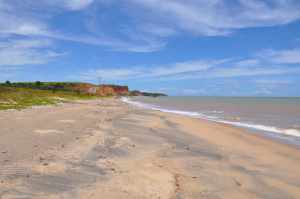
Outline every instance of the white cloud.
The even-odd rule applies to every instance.
[[[81,74],[80,75],[80,79],[87,80],[96,80],[99,76],[107,80],[116,80],[137,79],[141,79],[162,78],[160,79],[173,77],[180,78],[176,76],[183,77],[192,73],[197,73],[201,71],[205,71],[211,68],[216,65],[220,64],[224,62],[224,60],[212,61],[195,61],[179,62],[178,63],[162,66],[153,66],[155,67],[150,66],[146,67],[141,66],[133,68],[124,69],[120,68],[112,68],[100,69],[90,70]]]
[[[53,42],[49,39],[46,39],[52,34],[47,25],[47,24],[42,21],[35,18],[21,9],[22,6],[18,4],[14,5],[14,1],[8,2],[0,1],[0,64],[1,70],[11,70],[9,71],[20,69],[18,66],[29,64],[43,64],[48,62],[62,55],[63,54],[51,50]]]
[[[0,34],[11,35],[21,35],[28,36],[43,35],[47,34],[48,30],[47,25],[42,22],[22,16],[18,16],[18,14],[15,14],[16,10],[12,10],[11,12],[1,12],[1,8],[0,11]]]
[[[66,7],[72,10],[80,10],[85,8],[92,4],[95,1],[93,0],[65,0],[64,2]]]
[[[45,7],[49,9],[53,8],[57,8],[72,11],[79,11],[85,9],[86,9],[93,4],[93,3],[98,0],[40,0],[35,2],[34,0],[22,0],[28,2],[32,5],[38,5],[43,8]]]
[[[163,0],[77,0],[41,0],[39,1],[27,0],[20,1],[14,0],[8,1],[0,1],[0,35],[18,35],[36,37],[43,37],[74,42],[103,46],[118,51],[143,52],[151,52],[161,50],[167,43],[166,38],[182,33],[193,34],[199,36],[209,36],[226,35],[243,28],[273,26],[287,24],[295,21],[300,18],[300,2],[296,0],[268,0],[264,1],[254,0],[250,1],[242,0]],[[79,11],[89,9],[87,14],[76,20],[78,25],[82,30],[80,34],[76,34],[62,26],[56,25],[51,21],[55,16],[67,11],[73,10]],[[122,18],[124,15],[124,20],[115,20],[109,10],[110,6],[115,6],[119,7],[118,11]],[[84,29],[86,21],[91,21],[94,20],[95,32],[92,32],[88,29]],[[103,12],[108,16],[103,21]],[[113,26],[113,32],[109,31]],[[102,8],[103,4],[108,7]]]
[[[58,13],[52,10],[54,8],[62,8],[74,10],[80,10],[86,8],[94,2],[94,0],[66,0],[62,1],[58,0],[51,1],[43,0],[39,2],[35,2],[30,0],[24,0],[24,3],[14,4],[13,0],[12,2],[0,2],[0,37],[12,37],[16,36],[29,37],[40,37],[55,40],[61,40],[82,43],[90,45],[104,46],[113,50],[118,51],[143,52],[152,52],[160,49],[166,44],[155,39],[144,38],[136,39],[123,39],[101,34],[93,34],[83,29],[82,33],[78,34],[72,33],[72,31],[68,32],[64,27],[52,27],[49,25],[51,17]],[[46,13],[44,18],[35,10],[39,10]],[[79,20],[78,22],[81,27],[84,20]],[[30,4],[33,8],[26,6]]]
[[[135,76],[139,76],[144,73],[139,69],[120,69],[114,68],[116,69],[104,69],[90,70],[81,74],[80,75],[80,79],[82,79],[86,81],[89,80],[94,80],[100,78],[98,77],[105,78],[105,80],[111,80],[126,79],[131,78]]]
[[[242,67],[257,66],[259,63],[260,65],[260,60],[255,58],[251,58],[253,59],[246,59],[239,61],[234,65]]]
[[[290,84],[291,82],[290,80],[278,79],[259,79],[254,81],[258,84],[260,84],[267,85],[265,84],[272,85],[283,85]]]
[[[174,80],[197,79],[220,78],[225,78],[259,76],[268,76],[285,75],[289,74],[291,75],[300,74],[300,67],[288,65],[292,63],[296,63],[296,59],[291,59],[294,57],[287,53],[289,56],[282,52],[290,52],[289,50],[276,51],[278,52],[273,51],[272,56],[263,56],[260,54],[259,56],[241,59],[234,59],[212,60],[209,61],[205,60],[195,60],[183,62],[179,62],[171,64],[151,66],[139,66],[123,69],[125,68],[117,68],[113,67],[90,70],[79,75],[81,79],[90,80],[95,80],[99,75],[107,80],[126,80],[131,79],[154,80]],[[274,60],[279,60],[283,64],[274,63]],[[284,59],[282,57],[286,58],[288,57],[289,59]]]
[[[166,37],[171,36],[176,34],[176,30],[170,27],[164,26],[166,25],[156,24],[142,24],[139,28],[138,26],[138,30],[147,34],[148,33],[149,35],[149,33],[155,36],[164,37]]]
[[[193,61],[181,62],[165,66],[160,66],[153,69],[148,73],[144,76],[157,77],[162,77],[175,76],[202,71],[205,71],[209,69],[218,64],[223,62],[223,60],[219,61],[201,61],[195,60],[197,61]]]
[[[137,5],[144,9],[152,14],[148,16],[141,16],[147,18],[147,20],[158,24],[162,21],[168,24],[179,31],[181,30],[201,35],[213,36],[218,35],[225,35],[230,33],[237,29],[253,27],[259,27],[280,25],[289,23],[299,19],[300,17],[300,3],[296,0],[271,0],[267,1],[255,0],[235,0],[231,1],[227,0],[188,0],[184,1],[180,0],[126,0],[136,6]]]
[[[41,40],[31,39],[29,40],[16,40],[4,42],[0,42],[0,67],[5,68],[9,68],[12,66],[17,66],[29,64],[44,64],[58,57],[63,55],[64,54],[44,49],[47,48],[52,45],[52,44],[50,40]]]
[[[276,94],[276,90],[285,88],[293,83],[291,80],[285,79],[273,79],[267,78],[269,79],[258,79],[254,81],[254,83],[256,86],[257,90],[255,94],[262,94],[267,95],[272,94]]]
[[[275,63],[284,64],[300,64],[300,49],[298,48],[294,49],[282,50],[266,50],[262,52],[260,56],[265,59],[267,59]]]
[[[236,63],[227,63],[226,65],[215,69],[205,74],[200,76],[202,78],[224,78],[237,77],[254,76],[275,75],[291,74],[296,73],[300,73],[300,68],[287,67],[281,66],[266,66],[262,65],[252,66],[239,66],[234,64]],[[192,74],[189,78],[197,77],[197,73],[196,75]]]

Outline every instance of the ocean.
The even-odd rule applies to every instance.
[[[270,138],[300,147],[300,98],[276,97],[196,97],[160,97],[156,98],[148,97],[132,97],[130,98],[123,98],[123,101],[140,107],[193,117],[200,118],[208,120],[232,125],[252,130],[253,133],[259,133]]]

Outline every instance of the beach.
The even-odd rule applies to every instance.
[[[43,106],[20,110],[0,111],[0,199],[17,198],[45,198],[49,199],[70,198],[88,198],[92,199],[105,198],[185,199],[212,198],[264,198],[275,199],[300,198],[300,152],[298,148],[252,133],[248,130],[226,124],[196,118],[137,107],[127,104],[116,98],[107,99],[80,101],[52,106]]]

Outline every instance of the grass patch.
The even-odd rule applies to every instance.
[[[95,99],[98,97],[92,95],[82,94],[76,92],[70,91],[61,91],[45,90],[41,90],[29,88],[16,88],[12,87],[0,86],[0,110],[15,109],[22,109],[27,108],[32,106],[47,105],[51,105],[59,103],[74,100]]]

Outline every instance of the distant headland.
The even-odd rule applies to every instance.
[[[21,109],[41,105],[46,105],[57,104],[62,102],[66,102],[75,100],[94,99],[98,97],[129,96],[148,96],[153,97],[166,96],[165,94],[157,93],[153,93],[137,91],[130,91],[128,86],[113,85],[107,84],[97,85],[89,83],[67,82],[42,82],[38,81],[34,82],[13,82],[7,81],[4,83],[0,83],[0,110],[15,109]]]
[[[54,92],[57,91],[66,91],[75,92],[81,94],[85,94],[97,96],[104,96],[102,97],[109,96],[142,96],[155,97],[166,96],[168,95],[162,93],[148,92],[136,91],[138,90],[130,91],[128,87],[129,86],[125,86],[110,84],[105,84],[97,85],[89,83],[77,82],[43,82],[39,81],[33,82],[11,82],[7,81],[4,83],[0,83],[0,86],[5,87],[22,88],[26,88],[42,90],[49,90]]]

